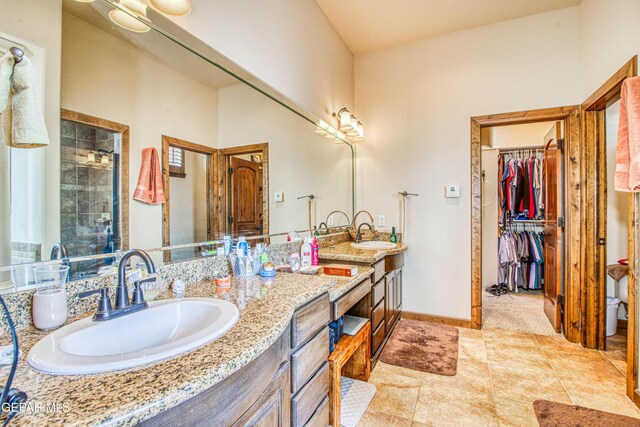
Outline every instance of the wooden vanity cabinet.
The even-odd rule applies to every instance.
[[[163,427],[186,426],[231,426],[235,427],[252,426],[271,427],[306,426],[327,426],[329,422],[328,400],[329,384],[329,372],[328,367],[330,306],[329,297],[326,293],[296,310],[289,326],[273,345],[240,370],[219,383],[177,406],[139,423],[143,426]]]
[[[371,265],[373,269],[371,290],[367,296],[363,298],[349,310],[348,314],[361,317],[369,318],[371,325],[371,362],[373,367],[377,361],[383,348],[402,315],[402,270],[404,263],[404,253],[387,256]]]
[[[292,349],[291,360],[291,427],[301,427],[309,424],[327,426],[329,422],[329,416],[326,406],[329,390],[329,371],[328,367],[329,347],[329,333],[328,324],[331,319],[331,304],[327,293],[298,309],[294,314],[291,325],[291,345]]]

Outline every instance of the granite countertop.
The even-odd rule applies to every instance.
[[[213,386],[246,365],[274,343],[286,329],[296,308],[328,291],[333,301],[373,273],[373,268],[361,267],[358,275],[352,278],[343,278],[320,275],[314,276],[279,272],[272,280],[266,281],[258,277],[244,278],[234,277],[232,287],[224,289],[217,288],[210,280],[187,286],[186,297],[220,298],[234,303],[240,311],[239,321],[225,335],[200,348],[172,359],[141,368],[103,374],[68,376],[44,374],[31,369],[24,359],[32,345],[48,333],[31,328],[19,331],[19,341],[22,353],[13,386],[28,393],[30,407],[14,419],[13,425],[50,425],[63,426],[108,425],[130,426],[171,408]],[[166,299],[176,297],[169,291],[157,299]],[[1,341],[5,345],[10,342],[10,334],[4,334]],[[57,411],[46,410],[44,405],[58,405]],[[87,313],[68,320],[68,323],[91,314]],[[9,367],[2,367],[2,375],[6,377]]]
[[[351,246],[351,240],[333,245],[320,248],[318,253],[320,260],[342,261],[372,264],[389,255],[397,254],[406,251],[408,247],[405,243],[397,243],[396,248],[380,250],[374,249],[359,249]]]

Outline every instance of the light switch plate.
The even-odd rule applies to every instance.
[[[459,198],[460,196],[460,186],[458,185],[449,185],[445,186],[445,197],[448,198]]]
[[[284,202],[284,192],[275,192],[274,195],[274,202]]]
[[[386,219],[385,215],[379,215],[378,220],[378,225],[379,227],[383,227],[386,226]]]

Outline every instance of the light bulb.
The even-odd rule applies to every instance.
[[[149,0],[150,5],[155,9],[160,12],[167,15],[176,16],[184,16],[190,13],[192,9],[190,0]]]
[[[338,113],[339,123],[339,129],[342,131],[348,131],[352,129],[351,122],[351,115],[349,111],[345,108],[344,108]]]
[[[149,26],[139,21],[136,17],[146,20],[146,10],[147,6],[137,0],[121,0],[117,3],[122,10],[117,8],[109,12],[109,17],[116,25],[133,32],[140,33],[144,33],[150,30]]]
[[[363,141],[365,140],[364,135],[364,128],[361,122],[358,122],[357,127],[358,134],[354,139],[357,141]]]

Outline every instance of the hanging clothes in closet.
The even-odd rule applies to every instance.
[[[499,181],[500,202],[499,206],[500,212],[500,223],[504,224],[512,219],[516,220],[521,219],[525,220],[542,219],[544,215],[544,200],[543,179],[544,159],[533,155],[526,157],[502,155],[499,158]]]
[[[510,291],[516,292],[520,289],[538,290],[543,288],[544,248],[544,240],[543,233],[534,231],[505,229],[499,238],[498,253],[498,282],[507,286]]]

